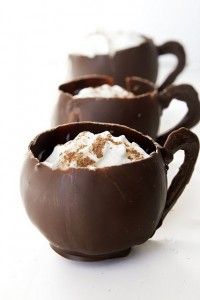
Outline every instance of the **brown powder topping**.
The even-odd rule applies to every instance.
[[[98,136],[94,142],[92,144],[90,150],[90,154],[94,155],[98,158],[102,158],[104,154],[103,151],[106,143],[109,142],[115,145],[124,145],[126,150],[127,158],[132,161],[136,161],[144,158],[142,154],[136,150],[131,147],[127,142],[118,141],[114,141],[112,136],[113,135],[109,134],[105,137]],[[60,154],[60,159],[59,163],[61,168],[65,169],[67,167],[73,162],[76,164],[76,167],[90,167],[95,165],[96,161],[90,158],[87,154],[88,153],[83,153],[81,150],[86,147],[86,144],[81,144],[76,151],[66,152]]]
[[[60,164],[61,168],[65,168],[66,166],[66,164],[70,164],[72,161],[76,161],[77,165],[77,167],[85,167],[92,166],[95,162],[95,161],[91,159],[87,156],[86,156],[82,153],[74,152],[70,152],[68,153],[64,153],[60,156],[62,156],[60,160]]]
[[[126,151],[128,159],[133,160],[138,160],[143,159],[143,155],[138,152],[138,151],[133,149],[129,147],[125,149],[127,150]]]
[[[103,155],[103,149],[106,143],[109,141],[116,145],[122,144],[120,143],[122,142],[117,142],[112,139],[112,135],[110,134],[108,134],[106,138],[98,137],[94,143],[93,142],[92,149],[93,153],[98,157],[96,158],[101,158]]]
[[[78,156],[77,159],[77,166],[80,167],[85,167],[92,166],[95,162],[95,161],[91,159],[87,156],[84,156],[79,153],[77,156]]]
[[[106,139],[104,138],[98,137],[94,143],[92,145],[92,150],[97,157],[97,158],[101,158],[103,155],[103,149],[105,145],[106,141]]]

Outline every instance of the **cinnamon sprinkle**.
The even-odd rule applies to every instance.
[[[103,150],[107,142],[110,142],[116,145],[119,145],[124,144],[126,149],[127,158],[130,160],[138,160],[143,159],[143,155],[141,154],[136,150],[131,148],[126,142],[124,143],[120,141],[118,142],[114,141],[111,134],[108,134],[107,137],[103,138],[99,136],[93,144],[92,144],[90,152],[91,154],[95,154],[97,158],[100,158],[104,156]],[[75,162],[77,167],[89,167],[94,165],[96,161],[92,159],[86,154],[79,152],[82,149],[87,145],[81,144],[77,150],[78,151],[66,152],[60,154],[60,162],[61,168],[66,168],[66,165],[70,165],[73,161]]]
[[[120,143],[122,142],[117,142],[112,139],[112,135],[110,133],[106,138],[98,137],[95,142],[94,142],[92,146],[92,150],[97,157],[97,158],[101,158],[103,155],[103,149],[106,143],[109,141],[116,145],[122,144]]]
[[[84,157],[83,154],[81,157],[81,155],[77,157],[77,166],[80,167],[85,167],[92,166],[95,162],[95,161],[91,159],[87,156]]]
[[[65,153],[63,154],[61,159],[60,162],[61,167],[63,167],[63,169],[66,165],[67,164],[69,165],[73,160],[76,161],[77,165],[77,167],[85,167],[92,166],[95,162],[95,161],[91,159],[87,156],[86,157],[83,153],[73,152],[68,152],[70,153]]]
[[[101,158],[103,155],[103,149],[105,145],[106,141],[106,139],[104,138],[98,137],[94,143],[92,145],[92,150],[97,157],[97,158]]]
[[[143,159],[143,155],[142,155],[136,150],[130,148],[126,148],[126,151],[128,159],[132,160],[135,159],[133,160],[138,160]]]

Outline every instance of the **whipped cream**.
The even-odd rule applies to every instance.
[[[98,97],[109,98],[133,98],[134,96],[134,94],[133,93],[128,91],[117,85],[115,85],[111,86],[107,84],[103,84],[103,85],[96,87],[89,87],[81,89],[77,95],[73,96],[74,99],[81,98],[94,98]]]
[[[144,43],[145,39],[145,38],[138,34],[134,32],[126,32],[122,31],[112,32],[97,31],[88,35],[80,42],[75,46],[73,51],[71,53],[80,55],[84,55],[89,57],[93,57],[96,55],[101,55],[108,54],[112,56],[113,55],[118,51],[138,46],[143,43]]]
[[[78,134],[74,139],[69,141],[62,145],[55,146],[53,151],[49,157],[42,163],[49,167],[53,169],[60,169],[65,170],[69,168],[84,168],[93,169],[125,164],[128,163],[141,160],[149,157],[149,155],[137,144],[133,142],[131,143],[127,140],[125,136],[123,135],[116,137],[112,136],[108,130],[98,134],[94,134],[88,131],[85,131]]]

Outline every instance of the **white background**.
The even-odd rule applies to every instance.
[[[19,174],[25,151],[29,142],[37,133],[49,127],[50,116],[57,97],[57,86],[64,81],[67,75],[67,54],[74,39],[78,39],[81,34],[98,28],[115,29],[131,29],[153,37],[157,44],[170,39],[177,39],[185,45],[188,55],[188,66],[177,81],[193,84],[199,91],[200,65],[200,0],[189,0],[147,1],[143,0],[131,1],[94,1],[66,1],[44,1],[40,0],[30,1],[0,1],[0,135],[1,139],[0,150],[1,163],[0,168],[1,193],[0,202],[0,299],[31,299],[42,300],[67,299],[71,300],[110,299],[134,299],[138,300],[155,299],[195,300],[200,299],[200,229],[199,174],[200,160],[191,181],[175,207],[154,237],[143,245],[135,248],[127,258],[96,263],[80,263],[66,260],[54,253],[49,247],[47,242],[30,222],[25,213],[19,193]],[[162,128],[168,127],[180,117],[186,108],[175,102],[164,116]],[[161,60],[161,78],[174,63],[173,57],[166,57]],[[178,153],[169,173],[174,173],[181,161],[181,155]],[[200,125],[193,130],[198,134]]]

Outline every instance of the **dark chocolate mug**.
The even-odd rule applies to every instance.
[[[156,139],[159,143],[163,144],[170,132],[181,127],[191,128],[193,126],[200,120],[200,104],[197,92],[195,91],[193,87],[187,84],[183,84],[175,86],[171,86],[162,91],[158,91],[154,84],[146,80],[136,77],[132,77],[126,78],[126,85],[128,90],[133,92],[136,96],[133,98],[83,98],[74,99],[73,95],[77,94],[79,90],[85,87],[95,87],[106,83],[112,85],[114,80],[108,76],[96,76],[94,75],[81,78],[59,86],[60,94],[54,113],[52,123],[53,126],[71,122],[86,121],[90,121],[112,123],[124,125],[135,129]],[[184,118],[174,127],[163,134],[157,137],[160,119],[163,109],[167,108],[173,99],[176,99],[187,103],[188,111]]]
[[[75,79],[80,76],[91,74],[105,74],[113,77],[116,83],[122,86],[124,85],[124,78],[130,76],[136,76],[147,79],[153,82],[156,82],[158,71],[158,59],[160,55],[168,54],[172,54],[176,56],[178,62],[174,70],[166,78],[159,88],[161,90],[172,84],[178,75],[183,69],[185,65],[186,59],[184,48],[179,42],[173,41],[169,41],[160,46],[155,45],[152,39],[143,36],[144,42],[137,46],[117,51],[112,57],[108,54],[96,55],[92,57],[86,56],[87,55],[70,54],[68,58],[70,66],[69,71],[70,69],[69,78],[71,79]]]
[[[21,193],[26,210],[31,220],[48,239],[52,248],[63,257],[85,260],[96,260],[124,256],[128,254],[132,246],[140,244],[151,238],[183,191],[193,172],[199,149],[199,142],[195,134],[184,128],[175,131],[170,134],[164,146],[160,146],[150,138],[130,128],[121,125],[85,122],[67,124],[39,134],[30,144],[28,153],[23,168],[21,178]],[[55,146],[73,138],[82,131],[87,131],[98,133],[109,130],[113,136],[125,135],[130,142],[135,141],[149,154],[148,158],[135,162],[92,170],[85,168],[69,168],[65,170],[58,169],[53,170],[42,163],[50,154]],[[173,155],[179,150],[183,150],[185,155],[184,160],[178,172],[167,190],[167,172],[169,163],[173,160]]]

